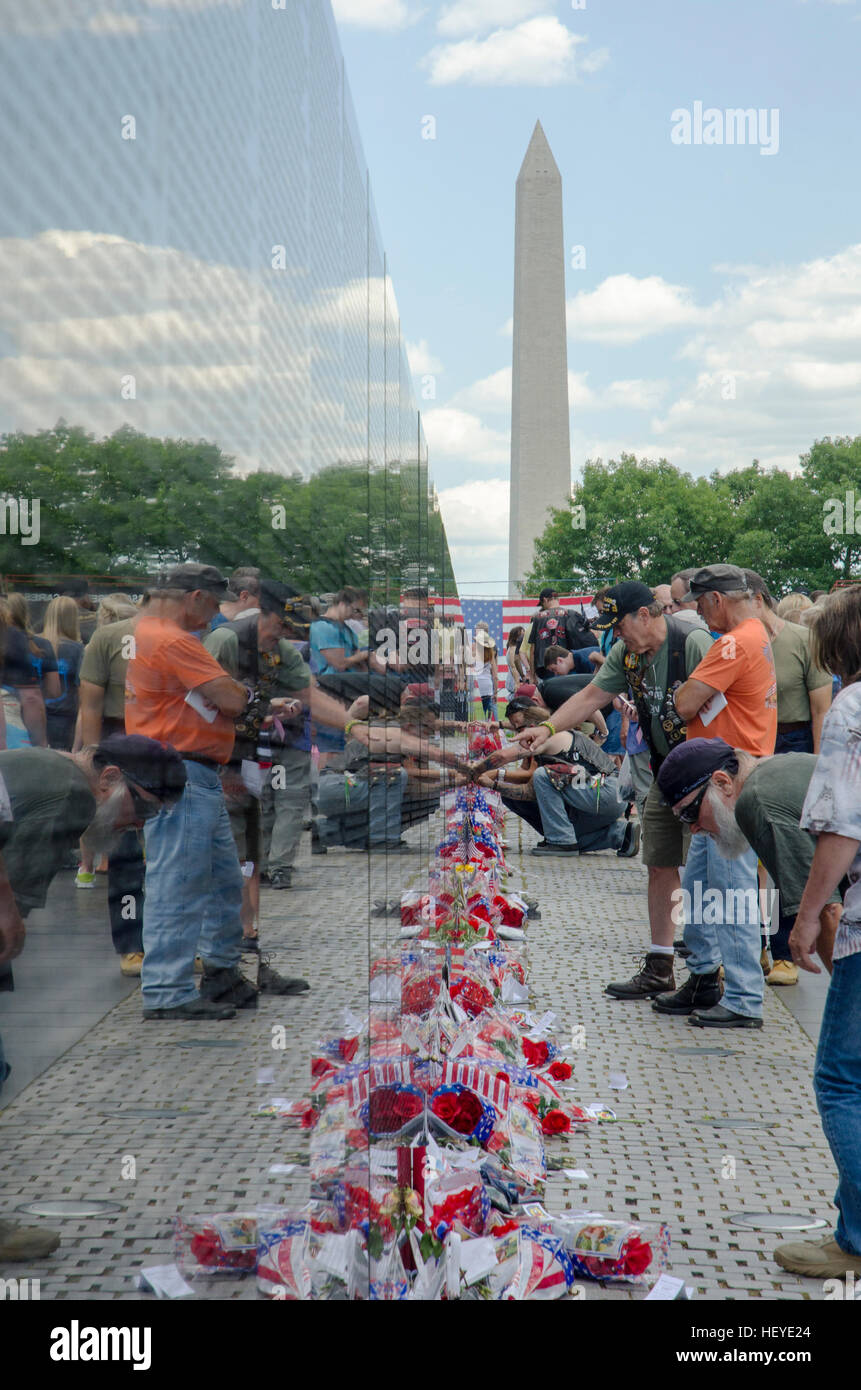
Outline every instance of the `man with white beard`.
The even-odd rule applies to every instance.
[[[798,913],[816,848],[816,837],[801,827],[802,808],[817,761],[815,754],[793,753],[756,758],[720,739],[697,738],[672,750],[659,771],[657,787],[678,818],[691,825],[692,832],[709,834],[723,858],[734,861],[752,847],[774,880],[779,896],[781,916],[792,918]],[[830,972],[834,939],[840,914],[841,895],[836,890],[820,915],[820,931],[815,950]]]
[[[75,754],[35,747],[0,752],[0,990],[14,989],[10,962],[23,951],[25,936],[24,920],[32,910],[44,907],[50,883],[81,838],[94,854],[109,853],[122,832],[140,826],[180,798],[187,777],[178,751],[145,737],[116,734]],[[24,1227],[0,1218],[0,1261],[38,1258],[54,1250],[61,1239],[55,1232]],[[0,1040],[0,1090],[9,1071]]]

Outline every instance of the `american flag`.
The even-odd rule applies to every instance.
[[[539,606],[538,597],[524,597],[515,599],[481,598],[464,599],[461,604],[464,626],[474,634],[478,620],[486,622],[490,633],[497,645],[499,682],[498,698],[501,702],[506,696],[506,681],[508,669],[506,657],[507,641],[512,628],[521,625],[527,629],[524,635],[524,646],[527,638],[532,618]],[[571,595],[558,598],[559,607],[579,607],[587,618],[596,615],[591,595]]]

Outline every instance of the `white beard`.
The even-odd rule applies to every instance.
[[[705,796],[708,801],[717,825],[717,832],[709,833],[722,857],[729,860],[738,859],[747,852],[750,847],[748,842],[738,826],[733,812],[711,786]]]
[[[121,806],[125,793],[125,785],[121,782],[105,800],[98,804],[94,818],[81,838],[86,847],[95,855],[109,855],[117,847],[121,833],[117,831],[117,821],[121,812]]]

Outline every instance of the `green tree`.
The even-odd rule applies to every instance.
[[[636,577],[651,585],[667,581],[673,572],[707,556],[712,561],[725,560],[732,544],[734,526],[731,496],[721,480],[694,479],[664,460],[637,460],[634,455],[622,454],[618,461],[588,461],[568,507],[554,510],[545,532],[536,544],[534,567],[525,582],[525,590],[533,592],[547,582],[568,588],[573,580],[588,587],[627,577]]]

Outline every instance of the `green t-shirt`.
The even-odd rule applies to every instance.
[[[831,676],[821,668],[813,664],[810,647],[810,629],[786,620],[780,633],[770,639],[774,661],[777,687],[778,723],[790,723],[810,720],[811,716],[808,692],[831,684]]]
[[[124,720],[125,712],[125,686],[128,663],[128,643],[124,649],[124,639],[133,632],[138,619],[136,617],[117,621],[96,629],[85,648],[78,678],[101,687],[105,693],[103,712],[105,718]]]
[[[669,671],[669,633],[662,645],[649,661],[641,655],[638,659],[638,669],[644,673],[644,687],[645,697],[652,717],[651,724],[652,739],[659,755],[666,756],[670,750],[660,720],[661,709],[666,695]],[[598,669],[592,683],[602,690],[618,694],[626,694],[630,683],[624,663],[628,651],[621,639],[614,643],[603,665]],[[695,627],[685,639],[685,667],[688,677],[712,645],[713,638],[707,630]]]
[[[278,662],[269,662],[269,653],[259,652],[258,659],[261,673],[265,670],[271,679],[273,698],[295,696],[307,689],[310,683],[310,670],[294,645],[285,639],[280,639],[277,648]],[[239,649],[237,633],[226,625],[222,625],[205,635],[204,644],[207,649],[232,677],[239,678],[238,659]]]
[[[3,861],[21,915],[44,905],[51,881],[94,818],[96,802],[86,776],[68,756],[54,750],[30,747],[0,753],[0,774],[8,792],[13,818],[11,826],[4,824]]]

